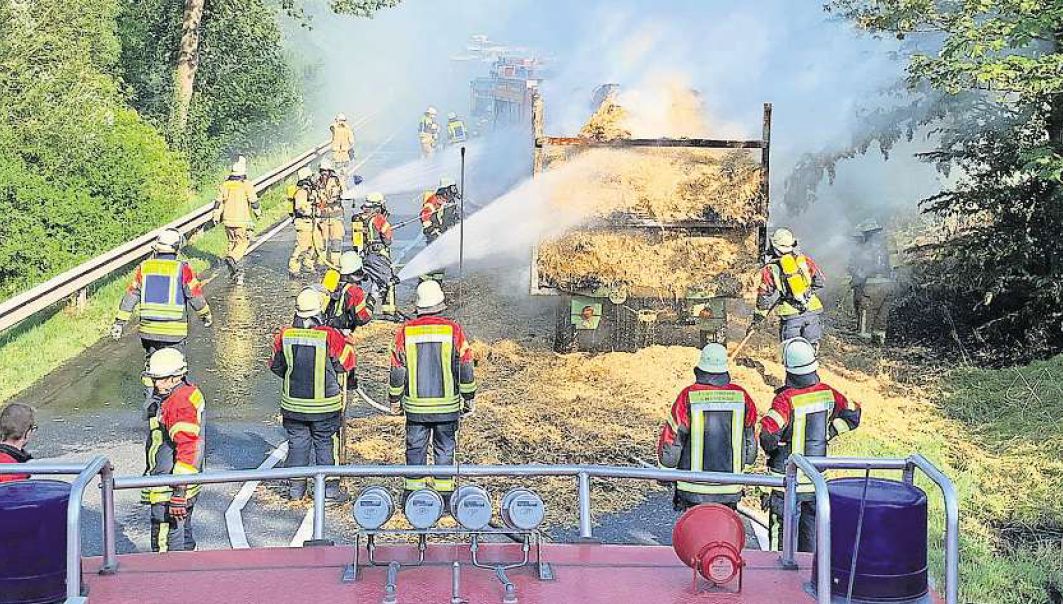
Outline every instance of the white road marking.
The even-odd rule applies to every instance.
[[[260,481],[250,481],[244,483],[225,512],[225,519],[231,547],[235,549],[245,549],[249,548],[242,518],[242,511],[253,495]],[[288,440],[284,442],[273,450],[257,469],[269,469],[275,467],[288,453]]]
[[[302,547],[304,542],[312,538],[313,533],[314,515],[313,507],[309,508],[300,525],[289,545],[291,547]]]

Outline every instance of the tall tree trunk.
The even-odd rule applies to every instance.
[[[173,125],[175,133],[183,132],[187,124],[189,109],[193,94],[195,77],[198,65],[198,56],[200,36],[200,29],[204,8],[205,0],[186,0],[184,14],[182,22],[182,31],[175,73],[175,85],[173,113]]]

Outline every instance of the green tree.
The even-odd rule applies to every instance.
[[[912,53],[908,69],[908,84],[915,94],[911,105],[882,113],[883,121],[865,132],[853,151],[807,159],[803,176],[792,176],[793,200],[799,207],[823,175],[830,176],[834,163],[878,140],[885,151],[900,134],[908,135],[920,128],[935,132],[940,148],[921,156],[943,169],[960,168],[956,185],[922,202],[924,209],[945,219],[951,230],[944,239],[925,245],[916,271],[920,286],[969,328],[971,337],[996,359],[1013,361],[1063,350],[1063,243],[1058,226],[1063,219],[1063,5],[1054,0],[832,0],[825,8],[876,34],[918,40],[935,51]]]

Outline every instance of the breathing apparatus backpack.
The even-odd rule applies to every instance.
[[[805,312],[807,308],[807,303],[812,294],[811,285],[811,276],[804,258],[788,252],[780,257],[778,263],[781,275],[780,289],[785,300],[792,305],[800,312]]]

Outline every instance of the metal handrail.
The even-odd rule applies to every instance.
[[[67,510],[66,583],[67,603],[83,602],[81,591],[81,521],[84,491],[98,474],[102,491],[102,523],[105,557],[103,566],[100,572],[106,574],[114,572],[117,568],[113,489],[114,483],[112,463],[105,457],[98,455],[83,465],[30,462],[22,464],[0,464],[0,474],[65,475],[76,475],[71,487]]]
[[[150,254],[152,244],[163,229],[175,229],[185,234],[195,231],[210,222],[214,206],[211,202],[173,221],[106,252],[58,275],[26,291],[0,302],[0,332],[10,328],[49,306],[67,299],[107,276]],[[288,176],[315,159],[329,147],[327,142],[305,152],[281,166],[253,180],[256,192],[260,193],[281,182]]]
[[[821,470],[901,470],[905,483],[914,484],[914,470],[919,469],[941,489],[946,516],[945,539],[945,604],[959,604],[959,509],[958,498],[952,481],[922,454],[914,454],[904,458],[807,457],[794,453],[787,462],[787,478],[795,478],[798,469],[805,473],[813,483],[817,500],[816,520],[817,544],[830,543],[830,510],[829,497]],[[830,546],[817,545],[817,598],[822,602],[830,602]],[[792,559],[796,537],[794,521],[796,517],[796,496],[784,502],[785,513],[784,517],[783,560]],[[796,480],[788,480],[787,489],[792,486],[796,495]],[[824,577],[824,568],[828,569]]]

